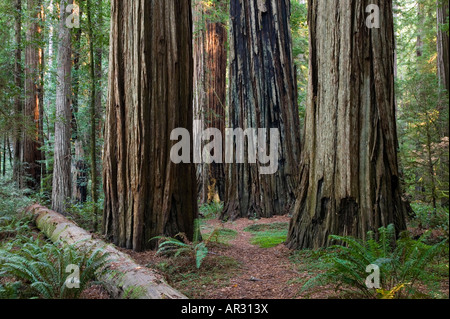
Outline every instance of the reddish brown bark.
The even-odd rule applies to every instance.
[[[170,140],[171,131],[181,127],[188,130],[192,137],[193,115],[192,106],[193,78],[191,1],[163,0],[113,0],[111,10],[112,26],[110,42],[110,58],[108,100],[106,113],[103,176],[105,199],[103,225],[105,235],[117,245],[139,251],[155,247],[158,241],[150,239],[158,235],[173,236],[182,233],[192,240],[194,232],[194,220],[198,214],[196,194],[195,168],[193,164],[173,164],[169,156],[173,144]]]

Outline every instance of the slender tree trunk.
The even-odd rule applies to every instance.
[[[97,126],[97,130],[99,137],[103,137],[102,133],[103,123],[103,118],[104,112],[102,102],[102,98],[103,94],[102,89],[102,80],[103,72],[102,68],[103,50],[103,45],[99,42],[95,50],[95,66],[96,88],[96,96],[95,100],[96,110]],[[98,30],[102,31],[104,21],[103,14],[103,0],[97,0],[98,11],[97,16],[98,16],[96,24]],[[99,156],[99,151],[97,151],[97,156]]]
[[[38,33],[41,44],[38,49],[39,69],[39,81],[37,85],[37,90],[39,110],[38,137],[38,144],[40,148],[44,147],[45,142],[44,127],[44,98],[45,94],[44,89],[45,65],[44,46],[44,37],[45,11],[43,1],[39,0],[39,13],[38,15],[40,23],[38,26]],[[44,179],[47,174],[45,150],[39,149],[40,163],[39,162],[40,170],[40,174],[41,180]]]
[[[437,14],[438,32],[437,36],[438,64],[438,73],[442,86],[446,89],[448,94],[450,91],[449,68],[449,31],[443,31],[442,26],[443,24],[448,23],[449,15],[449,2],[446,0],[437,0]]]
[[[448,109],[449,105],[448,100],[450,92],[449,65],[449,31],[443,31],[443,24],[447,23],[448,27],[449,11],[449,4],[448,0],[437,0],[437,54],[438,76],[441,87],[445,89],[446,93],[440,91],[440,99],[438,108],[443,114],[448,113]],[[441,136],[448,137],[450,132],[449,129],[448,121],[443,123],[441,131]],[[447,109],[445,113],[445,108]]]
[[[7,135],[5,132],[4,136],[4,140],[2,154],[2,166],[3,170],[2,175],[4,178],[6,174],[6,154],[7,148],[6,150],[7,144]]]
[[[194,5],[194,93],[194,115],[195,121],[201,120],[202,127],[196,127],[196,134],[201,134],[201,130],[212,128],[218,129],[225,137],[226,97],[226,88],[227,54],[226,50],[227,40],[227,31],[225,25],[220,22],[206,20],[205,12],[212,9],[201,1]],[[197,164],[197,174],[199,202],[202,204],[214,201],[223,201],[225,196],[225,182],[224,155],[220,164],[215,162],[210,164],[204,163]],[[220,1],[214,5],[226,7],[226,2]],[[202,145],[198,145],[197,152],[202,150]],[[216,145],[213,150],[218,149]]]
[[[74,30],[73,57],[73,69],[74,71],[72,75],[73,90],[72,107],[72,119],[71,123],[72,137],[74,141],[74,148],[72,160],[72,198],[79,203],[84,203],[87,199],[87,165],[84,157],[83,142],[79,134],[79,131],[77,117],[79,109],[80,74],[81,59],[81,43],[82,29],[81,27]],[[82,16],[81,8],[79,12],[80,22],[81,20]]]
[[[22,19],[22,0],[15,0],[15,46],[15,55],[14,78],[16,88],[20,93],[16,94],[14,100],[15,119],[14,126],[14,156],[13,179],[16,185],[20,186],[22,183],[22,167],[20,159],[20,155],[22,140],[21,136],[22,134],[22,114],[23,110],[22,91],[22,83],[23,71],[21,66],[22,54],[22,41],[21,37]]]
[[[194,67],[193,86],[194,90],[193,101],[194,119],[195,123],[204,123],[205,118],[206,94],[206,53],[206,37],[204,23],[204,11],[205,9],[203,0],[193,0],[193,53]],[[207,165],[203,163],[196,163],[196,172],[198,200],[200,204],[207,203],[208,199]],[[193,127],[195,137],[201,135],[205,125],[197,125]],[[198,145],[194,145],[194,152],[200,153],[202,149],[202,144]]]
[[[300,129],[297,100],[297,86],[291,47],[290,18],[290,2],[286,0],[272,0],[268,1],[254,0],[247,1],[231,0],[230,7],[231,23],[230,64],[230,95],[229,126],[233,129],[278,129],[281,139],[278,162],[278,171],[272,175],[261,175],[259,171],[260,164],[229,164],[226,174],[226,197],[225,206],[221,218],[233,220],[240,217],[267,217],[289,213],[295,200],[300,150]],[[268,137],[266,143],[270,142]]]
[[[226,49],[227,43],[227,31],[225,25],[220,22],[213,22],[207,21],[206,30],[206,50],[207,58],[206,82],[207,102],[205,112],[205,124],[207,128],[213,128],[218,129],[222,134],[223,138],[225,135],[226,105],[226,83],[227,61],[227,53]],[[214,162],[208,166],[208,181],[207,185],[208,195],[208,201],[225,201],[225,158],[222,153],[222,163],[218,163]],[[223,1],[216,4],[225,6],[225,2]],[[224,145],[224,139],[222,139],[222,145]],[[213,150],[219,150],[216,146]]]
[[[140,250],[156,247],[157,241],[151,239],[157,235],[175,236],[182,232],[192,241],[194,232],[194,220],[198,214],[196,195],[195,168],[192,164],[173,164],[170,158],[171,147],[170,136],[173,130],[181,127],[187,129],[192,136],[193,117],[192,104],[193,77],[191,0],[112,0],[108,101],[106,114],[103,177],[105,200],[103,227],[105,235],[119,246]]]
[[[90,143],[91,185],[91,193],[92,201],[94,204],[94,231],[97,231],[98,225],[98,211],[97,207],[98,197],[98,190],[97,192],[98,184],[97,173],[96,140],[97,142],[96,135],[96,99],[97,97],[96,88],[95,57],[93,32],[91,6],[91,1],[87,0],[88,35],[89,39],[90,72],[91,82],[90,114],[90,119],[91,123],[90,130]]]
[[[42,107],[40,97],[39,88],[41,87],[40,82],[40,64],[39,54],[40,29],[39,25],[40,15],[40,1],[36,0],[27,0],[27,6],[32,20],[28,23],[26,35],[27,42],[25,60],[25,88],[24,121],[21,155],[21,161],[24,166],[24,170],[25,178],[21,186],[36,190],[40,188],[41,172],[41,164],[42,156],[40,148],[41,139],[39,134],[42,130],[40,126],[41,122]]]
[[[394,97],[394,45],[392,1],[375,1],[363,0],[334,1],[309,0],[310,49],[309,94],[305,125],[305,135],[300,172],[300,183],[287,243],[289,248],[298,249],[319,248],[330,244],[329,235],[349,235],[364,239],[368,230],[377,231],[379,227],[394,224],[397,231],[405,230],[405,205],[402,200],[397,161],[397,139]],[[366,27],[366,7],[373,3],[380,7],[380,29]]]
[[[70,29],[66,25],[66,19],[70,13],[66,13],[66,6],[74,2],[71,0],[61,0],[60,7],[59,44],[58,49],[58,65],[57,76],[58,82],[56,94],[56,113],[55,128],[54,157],[52,195],[52,209],[60,213],[64,214],[69,200],[71,196],[71,149],[70,145],[71,135],[71,75],[72,60],[71,35]]]
[[[95,77],[96,85],[95,108],[96,126],[97,144],[103,145],[104,110],[104,107],[102,103],[103,94],[102,87],[102,83],[103,71],[102,67],[103,51],[103,45],[101,41],[98,41],[97,46],[95,49]],[[97,27],[97,34],[101,34],[103,27],[104,20],[103,15],[103,5],[102,0],[97,1],[98,8],[97,15],[97,19],[95,24]],[[98,176],[97,187],[97,193],[98,191],[98,185],[101,185],[101,170],[102,172],[101,162],[97,161],[96,168],[96,175]],[[101,147],[96,147],[95,152],[96,160],[100,159],[101,161],[102,155],[102,151]],[[99,40],[101,39],[101,36],[98,36]]]

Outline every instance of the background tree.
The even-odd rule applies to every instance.
[[[423,0],[417,1],[403,0],[396,3],[398,9],[397,13],[396,26],[398,54],[398,75],[396,79],[400,149],[400,157],[402,165],[403,181],[406,193],[413,203],[421,202],[430,205],[435,212],[439,207],[439,203],[448,203],[448,158],[448,98],[443,81],[445,77],[440,70],[445,70],[445,64],[442,58],[439,47],[441,42],[445,42],[445,35],[448,35],[448,22],[436,25],[437,16],[443,8],[438,2],[431,0]],[[410,8],[421,7],[420,15]],[[417,40],[417,34],[420,34],[420,41]],[[416,44],[420,42],[420,51]]]
[[[213,128],[218,129],[225,137],[227,77],[227,40],[228,36],[227,25],[229,15],[227,1],[217,0],[207,2],[199,0],[193,3],[194,13],[193,25],[194,29],[194,120],[199,120],[203,123],[202,127],[195,128],[199,135],[203,129]],[[223,158],[222,163],[208,163],[197,164],[197,178],[199,190],[199,202],[202,204],[214,201],[219,202],[224,200],[225,194],[225,171]],[[202,145],[197,146],[202,150]]]
[[[71,112],[72,85],[71,78],[72,61],[71,32],[69,28],[66,24],[67,19],[71,13],[66,11],[67,5],[73,4],[73,0],[61,0],[60,7],[59,43],[58,48],[58,60],[56,100],[55,137],[54,146],[54,156],[52,194],[52,209],[61,213],[66,213],[68,203],[71,197],[71,122],[72,117]]]
[[[22,66],[22,14],[22,0],[15,0],[13,9],[14,11],[14,22],[15,20],[14,29],[15,44],[14,57],[14,82],[16,90],[16,94],[14,96],[14,115],[15,115],[13,136],[14,140],[14,156],[13,179],[17,185],[21,185],[21,181],[22,173],[20,161],[21,139],[21,123],[23,108],[23,97],[20,93],[21,91],[23,78],[22,73],[23,73]]]
[[[233,220],[240,217],[269,217],[288,213],[295,199],[295,191],[297,184],[297,168],[300,152],[300,141],[296,78],[293,63],[289,17],[290,17],[290,1],[244,1],[232,0],[230,4],[231,32],[230,55],[230,73],[229,128],[254,128],[279,129],[281,138],[279,165],[278,171],[272,175],[260,175],[258,164],[237,164],[229,165],[226,174],[226,195],[225,206],[221,218]]]
[[[138,250],[156,247],[157,241],[149,241],[156,235],[174,236],[183,232],[191,240],[194,233],[194,220],[198,214],[196,199],[195,167],[190,164],[175,165],[170,159],[171,144],[170,137],[173,128],[185,127],[192,135],[193,116],[192,105],[193,78],[191,1],[161,0],[144,1],[126,0],[112,0],[111,23],[109,82],[105,129],[105,141],[103,174],[105,198],[104,215],[104,234],[117,245]]]
[[[402,200],[397,153],[398,148],[396,127],[394,85],[394,33],[392,7],[392,1],[335,1],[332,6],[327,2],[312,0],[308,3],[310,36],[310,65],[308,107],[306,112],[304,144],[300,169],[300,183],[287,243],[289,248],[300,249],[325,247],[329,244],[329,235],[348,235],[364,238],[369,230],[376,231],[379,227],[394,224],[397,231],[405,230],[405,205]],[[380,29],[366,27],[366,7],[373,3],[380,7]]]
[[[41,3],[37,0],[27,0],[27,11],[29,15],[28,19],[26,35],[25,64],[24,74],[25,78],[25,87],[24,120],[23,133],[21,145],[21,165],[23,165],[25,178],[21,186],[36,190],[39,190],[41,177],[41,162],[43,158],[40,148],[42,144],[41,131],[42,133],[42,95],[42,84],[40,78],[42,49],[40,48],[41,38]]]

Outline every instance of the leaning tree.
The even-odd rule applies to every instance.
[[[103,225],[105,235],[117,245],[139,251],[155,247],[158,241],[150,239],[158,235],[173,236],[183,233],[192,240],[194,232],[194,220],[198,214],[196,195],[195,167],[190,164],[175,164],[170,160],[171,144],[170,138],[172,130],[181,127],[192,133],[193,119],[192,103],[193,89],[192,30],[191,0],[112,0],[111,5],[111,26],[108,100],[106,113],[103,179],[105,198]]]
[[[393,223],[397,231],[405,229],[405,207],[402,196],[397,155],[398,143],[397,139],[394,88],[394,35],[392,1],[384,0],[356,0],[334,1],[310,0],[308,6],[309,13],[310,41],[309,97],[306,115],[304,144],[300,169],[299,190],[287,242],[289,248],[300,249],[325,247],[329,244],[329,235],[350,235],[365,239],[366,232]]]

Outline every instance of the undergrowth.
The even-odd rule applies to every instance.
[[[395,231],[392,224],[386,228],[379,228],[379,239],[376,239],[373,232],[368,232],[368,239],[364,241],[348,236],[330,236],[330,238],[340,243],[327,249],[315,261],[322,266],[323,272],[307,281],[303,287],[302,292],[327,285],[334,286],[335,290],[340,292],[349,297],[364,298],[398,299],[415,298],[436,298],[445,297],[440,294],[435,283],[439,280],[436,272],[429,272],[430,268],[437,267],[445,278],[444,270],[446,269],[448,279],[448,240],[434,245],[426,245],[427,233],[417,240],[412,239],[407,232],[402,233],[399,239],[395,241]],[[366,283],[368,277],[367,266],[376,265],[380,270],[380,289],[370,289]],[[426,287],[425,292],[422,285]]]

